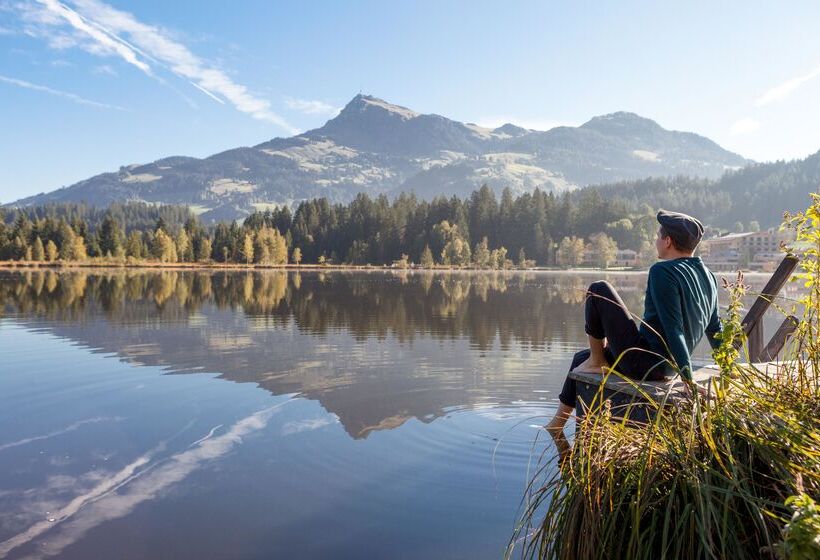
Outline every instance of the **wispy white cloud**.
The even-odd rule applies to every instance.
[[[746,117],[738,120],[733,123],[730,128],[730,135],[737,136],[752,133],[760,128],[760,122],[752,118]]]
[[[221,103],[228,102],[239,111],[259,120],[276,125],[292,134],[298,131],[272,109],[269,102],[253,94],[243,85],[236,83],[223,71],[193,53],[167,31],[155,26],[143,23],[130,13],[116,9],[98,0],[74,0],[70,6],[56,0],[36,0],[22,5],[21,12],[26,25],[26,33],[45,39],[52,48],[62,49],[77,47],[99,56],[116,56],[150,76],[156,76],[155,67],[163,68],[186,80],[212,99]]]
[[[58,90],[45,86],[32,83],[27,81],[0,75],[0,82],[6,83],[12,85],[53,95],[65,98],[79,104],[99,108],[124,111],[127,110],[119,106],[93,101],[69,92]]]
[[[67,24],[81,35],[79,36],[64,33],[52,34],[49,44],[54,48],[63,49],[83,45],[94,54],[109,55],[114,54],[149,75],[152,73],[149,65],[140,58],[135,49],[90,19],[84,17],[74,10],[56,0],[36,0],[43,9],[37,10],[33,6],[25,11],[26,19],[31,23],[37,23],[47,26],[59,26]],[[83,41],[84,36],[92,42]]]
[[[103,74],[111,76],[118,76],[117,72],[112,66],[108,65],[98,65],[92,70],[94,74]]]
[[[770,89],[757,99],[755,105],[759,107],[781,100],[787,97],[793,92],[808,82],[820,76],[820,67],[816,67],[808,73],[786,81]]]
[[[340,108],[318,100],[309,100],[287,97],[285,101],[286,106],[291,109],[309,115],[335,115],[340,112]]]

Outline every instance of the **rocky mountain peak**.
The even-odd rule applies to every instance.
[[[389,103],[383,100],[373,96],[362,94],[357,94],[343,109],[337,117],[354,118],[374,114],[389,115],[404,120],[414,119],[420,114],[405,107]]]
[[[344,108],[340,114],[320,128],[304,134],[310,138],[322,137],[358,150],[405,156],[417,156],[431,154],[444,149],[465,152],[475,152],[478,141],[475,132],[463,124],[438,115],[418,113],[403,106],[392,104],[373,96],[358,94]]]

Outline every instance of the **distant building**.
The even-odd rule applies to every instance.
[[[782,258],[781,243],[787,243],[793,240],[793,236],[787,231],[782,231],[773,228],[757,232],[733,233],[719,237],[703,240],[699,246],[700,254],[704,261],[711,269],[721,271],[744,270],[773,271]]]
[[[639,263],[638,253],[636,251],[629,249],[619,249],[616,254],[616,257],[614,262],[614,266],[619,267],[636,267]]]

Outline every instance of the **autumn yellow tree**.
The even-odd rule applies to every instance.
[[[193,261],[193,249],[187,232],[182,228],[176,237],[175,243],[178,259],[181,262]]]
[[[424,249],[421,255],[420,262],[420,267],[427,269],[433,268],[435,264],[431,249],[430,249],[429,245],[425,245]]]
[[[502,246],[491,251],[490,264],[491,268],[496,269],[503,269],[507,268],[508,264],[507,255],[507,249]]]
[[[32,247],[32,260],[37,261],[43,261],[45,258],[45,250],[41,239],[38,235],[35,239],[34,243]]]
[[[131,257],[138,259],[143,258],[145,255],[144,245],[142,240],[142,236],[139,231],[135,230],[128,235],[125,247],[125,253],[127,257]]]
[[[155,232],[152,250],[153,256],[161,262],[166,263],[173,263],[178,261],[178,256],[175,241],[163,229],[159,229]]]
[[[262,264],[271,264],[271,252],[272,238],[271,231],[268,227],[263,227],[257,231],[254,237],[253,252],[253,258],[255,262]]]
[[[77,235],[74,239],[71,248],[71,252],[73,260],[80,261],[86,260],[88,256],[87,254],[87,250],[83,236]]]
[[[475,245],[475,248],[473,254],[473,261],[476,267],[481,268],[486,268],[490,267],[490,263],[491,253],[488,244],[488,238],[484,236],[481,242]]]
[[[199,248],[197,255],[197,260],[200,262],[206,262],[211,259],[212,249],[212,241],[206,237],[201,240]]]
[[[87,252],[84,240],[82,236],[78,235],[70,228],[66,228],[63,235],[62,245],[60,249],[60,256],[63,260],[72,261],[81,261],[87,259]]]
[[[47,261],[51,262],[55,261],[58,257],[58,250],[56,244],[52,240],[48,240],[45,247],[45,257]]]
[[[457,225],[452,224],[445,220],[434,226],[434,233],[439,236],[444,243],[441,255],[441,260],[444,265],[455,266],[464,266],[469,264],[471,259],[471,253],[469,244],[462,235]]]
[[[273,264],[287,264],[288,260],[288,251],[286,239],[279,233],[277,229],[273,229],[274,235],[273,234],[272,255]]]
[[[264,226],[256,232],[254,244],[254,260],[259,263],[268,264],[276,264],[278,265],[287,263],[287,244],[285,238],[281,235],[277,229]]]
[[[253,263],[254,253],[254,245],[253,238],[251,234],[247,233],[244,237],[242,248],[242,255],[247,265]]]
[[[616,242],[610,237],[604,233],[598,233],[590,237],[590,250],[594,257],[596,266],[605,269],[616,259],[618,248]]]
[[[557,256],[559,264],[566,267],[573,267],[578,266],[582,263],[585,251],[585,245],[583,239],[575,236],[564,237],[559,244]]]

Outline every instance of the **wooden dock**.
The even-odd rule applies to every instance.
[[[599,404],[595,399],[605,399],[611,403],[614,418],[625,418],[638,422],[646,422],[653,416],[658,404],[673,403],[684,398],[684,383],[679,377],[666,381],[642,381],[631,379],[614,372],[607,375],[583,371],[571,371],[569,377],[577,382],[577,398],[576,415],[582,418],[593,404]],[[798,320],[793,316],[787,316],[768,343],[764,345],[763,316],[795,269],[798,263],[797,257],[790,254],[785,257],[747,313],[742,322],[744,332],[748,342],[748,354],[753,366],[765,372],[774,374],[778,367],[777,357],[787,341],[797,328]],[[716,364],[703,364],[693,372],[693,382],[707,389],[711,380],[721,374]]]

